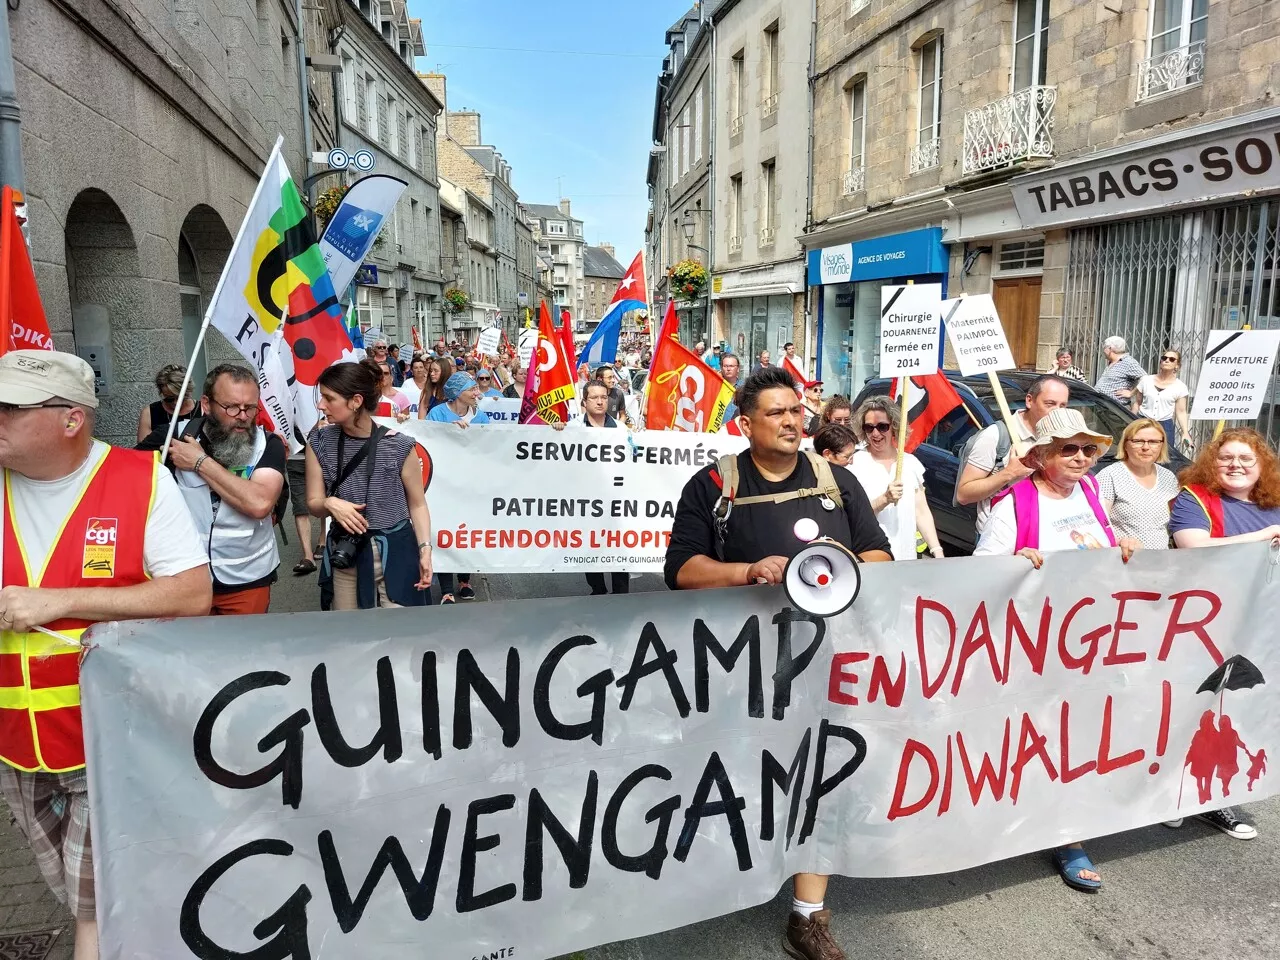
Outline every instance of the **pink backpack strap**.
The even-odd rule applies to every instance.
[[[1097,520],[1107,536],[1111,547],[1118,546],[1117,539],[1100,500],[1098,484],[1096,478],[1091,475],[1086,475],[1081,479],[1081,484],[1085,497],[1094,513]]]
[[[1016,482],[993,498],[993,505],[1008,497],[1012,496],[1015,516],[1016,534],[1014,553],[1024,548],[1038,549],[1039,519],[1039,494],[1030,476]]]

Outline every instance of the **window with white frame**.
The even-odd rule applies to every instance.
[[[1046,54],[1048,43],[1048,30],[1050,15],[1050,0],[1016,0],[1013,26],[1014,36],[1014,52],[1012,78],[1012,88],[1014,92],[1034,86],[1043,86],[1046,82]]]
[[[761,195],[762,211],[760,216],[762,231],[771,230],[775,226],[777,197],[776,190],[776,159],[772,159],[761,164]]]
[[[691,106],[686,104],[681,116],[681,144],[680,171],[682,176],[688,173],[690,167],[691,139]]]
[[[358,321],[362,329],[381,328],[382,312],[382,298],[380,290],[366,286],[357,286],[356,309]]]
[[[345,51],[341,56],[341,62],[343,82],[343,110],[348,122],[354,122],[357,116],[358,109],[357,102],[357,84],[360,80],[356,75],[356,67],[354,59]]]
[[[370,139],[376,141],[378,137],[378,108],[377,79],[372,76],[366,76],[365,83],[366,118],[367,122],[365,131]]]
[[[693,119],[693,131],[694,153],[693,160],[695,164],[701,162],[703,155],[703,125],[704,91],[701,85],[697,89],[695,96]]]
[[[917,141],[920,146],[939,140],[941,111],[940,102],[940,87],[942,64],[942,39],[939,35],[920,47],[918,54],[919,78]]]
[[[865,153],[866,105],[866,79],[862,78],[851,83],[848,89],[849,141],[850,145],[850,171],[862,171],[864,167]]]
[[[1208,0],[1151,0],[1150,48],[1150,57],[1162,56],[1182,47],[1203,42],[1207,35]]]
[[[780,74],[780,58],[779,25],[776,21],[765,29],[763,38],[764,42],[764,77],[765,83],[764,94],[766,98],[774,96],[779,92]]]
[[[547,231],[548,235],[567,236],[567,231],[566,224],[561,221],[549,221],[547,224]]]
[[[674,124],[670,128],[667,145],[666,157],[670,173],[670,184],[673,186],[677,184],[680,175],[679,164],[680,130],[678,125]]]
[[[421,131],[412,112],[406,111],[405,125],[408,131],[408,141],[405,145],[408,165],[416,169],[418,165],[421,140]]]
[[[400,151],[399,130],[399,111],[398,102],[394,95],[388,94],[387,101],[388,143],[388,150],[394,155],[398,155]]]
[[[731,82],[731,101],[733,109],[732,119],[737,119],[743,117],[745,113],[745,50],[740,50],[732,56],[730,76]]]
[[[743,187],[742,174],[730,176],[730,253],[741,252],[744,223]]]

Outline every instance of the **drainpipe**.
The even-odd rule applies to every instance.
[[[20,110],[17,95],[7,8],[0,17],[0,179],[3,183],[21,191],[24,187],[21,145]]]
[[[811,13],[810,57],[807,80],[808,92],[807,183],[805,233],[809,233],[813,224],[815,137],[816,55],[816,47],[818,32],[818,19],[817,0],[811,0]],[[813,314],[812,303],[815,295],[810,290],[807,279],[808,247],[807,243],[802,245],[803,257],[802,264],[805,292],[805,327],[806,353],[813,333]],[[813,338],[813,351],[816,361],[815,376],[820,375],[821,340]],[[821,311],[819,310],[819,336],[821,332]],[[822,297],[820,288],[817,297]]]
[[[715,230],[717,207],[714,142],[708,153],[709,181],[708,270],[712,275],[715,258]],[[710,78],[709,109],[708,117],[712,120],[711,126],[715,128],[716,106],[717,33],[714,23],[709,14],[708,21],[711,31],[711,59],[708,74]],[[713,298],[713,282],[709,282],[707,291],[708,329],[707,333],[709,341],[717,332],[716,302]]]
[[[309,107],[309,91],[305,37],[305,22],[303,18],[303,9],[302,0],[295,0],[295,10],[297,22],[296,44],[300,107],[303,141],[304,179],[312,175],[312,131]],[[313,188],[308,185],[306,199],[310,206],[313,202]]]

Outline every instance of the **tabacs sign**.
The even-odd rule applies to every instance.
[[[1024,228],[1042,228],[1105,218],[1111,219],[1236,196],[1280,190],[1280,111],[1273,110],[1200,129],[1190,135],[1162,138],[1082,163],[1059,164],[1051,170],[1015,180],[1012,187],[1017,210]]]

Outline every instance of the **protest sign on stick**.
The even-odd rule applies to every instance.
[[[939,312],[942,288],[940,284],[909,284],[904,286],[886,286],[881,289],[882,309],[880,333],[880,376],[893,378],[931,374],[937,371],[940,336]]]
[[[1021,457],[1025,451],[1004,391],[995,372],[1016,368],[994,301],[990,295],[962,296],[941,304],[941,317],[962,375],[967,376],[986,374],[1012,442],[1015,455]]]
[[[1272,688],[1280,663],[1271,625],[1280,619],[1280,579],[1270,583],[1269,545],[1260,543],[1194,551],[1141,551],[1126,565],[1115,550],[1049,553],[1041,570],[1011,556],[863,566],[863,589],[849,611],[824,620],[791,608],[781,587],[727,590],[481,604],[462,618],[437,608],[243,617],[230,632],[222,619],[97,624],[88,632],[82,687],[95,860],[102,960],[262,957],[319,960],[413,956],[546,958],[685,925],[771,900],[795,872],[896,878],[953,871],[1220,807],[1243,795],[1258,801],[1276,794],[1280,774],[1245,772],[1237,741],[1249,757],[1276,750],[1280,729]],[[1183,764],[1220,725],[1236,738],[1216,777]],[[1251,690],[1223,680],[1248,668]]]
[[[1227,420],[1252,420],[1258,417],[1272,387],[1272,375],[1277,349],[1280,345],[1280,330],[1211,330],[1208,335],[1205,352],[1197,380],[1191,415],[1191,420],[1217,420],[1219,434]]]

